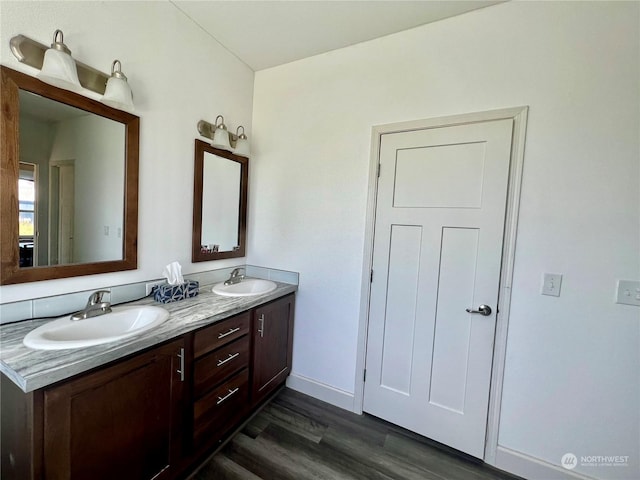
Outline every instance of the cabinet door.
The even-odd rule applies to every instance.
[[[181,339],[108,367],[44,391],[44,466],[46,479],[140,480],[169,478],[172,472],[170,467],[178,461],[181,449],[180,426],[184,374],[179,373],[184,364],[179,355],[184,355],[183,344]]]
[[[290,371],[291,367],[293,333],[294,295],[290,295],[255,309],[253,321],[253,367],[252,390],[252,401],[254,405],[259,402],[285,380]]]

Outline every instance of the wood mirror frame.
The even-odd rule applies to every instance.
[[[246,256],[246,238],[247,230],[246,226],[248,186],[248,159],[234,154],[224,150],[215,148],[203,141],[195,139],[194,170],[194,195],[192,241],[192,262],[198,262],[231,258],[242,257]],[[203,252],[201,248],[202,228],[204,160],[205,152],[240,163],[241,168],[240,177],[238,235],[239,248],[233,251]]]
[[[5,285],[136,269],[137,263],[138,193],[139,158],[139,117],[110,107],[87,97],[49,85],[31,76],[0,65],[1,86],[0,165],[0,223],[2,227],[0,234],[0,284]],[[19,267],[19,211],[18,198],[20,119],[19,90],[24,90],[61,103],[75,107],[123,124],[125,133],[124,198],[123,227],[122,237],[123,241],[122,259],[89,263],[75,263],[47,266]]]

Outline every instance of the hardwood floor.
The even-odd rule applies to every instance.
[[[513,480],[518,478],[494,469],[430,440],[369,415],[357,415],[288,389],[284,389],[219,452],[194,474],[191,480],[355,480]]]

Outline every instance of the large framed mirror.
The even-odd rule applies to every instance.
[[[195,143],[194,196],[192,250],[192,261],[197,262],[246,256],[246,230],[248,171],[248,159],[214,147],[196,138]]]
[[[0,256],[1,263],[0,284],[11,284],[136,269],[137,264],[138,184],[139,146],[139,117],[77,94],[46,84],[36,78],[1,66],[1,90],[2,122],[0,129],[1,161],[0,222]]]

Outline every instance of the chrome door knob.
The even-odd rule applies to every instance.
[[[475,310],[467,308],[465,312],[476,314],[480,314],[484,316],[488,316],[491,315],[492,311],[491,307],[487,305],[483,304],[478,307],[478,310]]]

